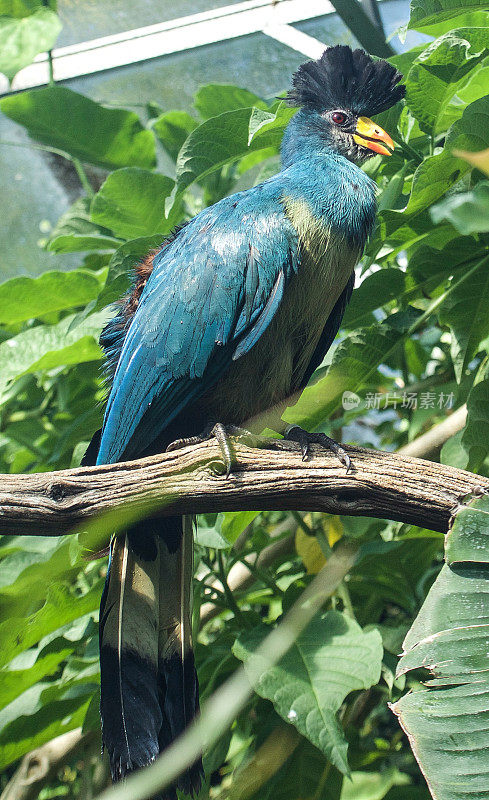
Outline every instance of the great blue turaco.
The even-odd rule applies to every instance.
[[[305,386],[333,343],[354,285],[354,270],[376,219],[375,185],[359,165],[373,154],[391,155],[393,139],[369,117],[393,106],[405,95],[400,73],[386,61],[373,59],[362,50],[339,45],[327,48],[318,60],[306,62],[296,70],[287,102],[300,108],[288,124],[283,138],[280,173],[249,189],[226,197],[185,223],[137,266],[132,290],[102,333],[101,342],[106,354],[110,388],[103,426],[87,451],[85,463],[108,464],[162,452],[176,441],[196,441],[200,435],[216,435],[230,468],[228,433],[268,409],[275,409],[275,419],[267,425],[300,444],[305,459],[312,441],[332,449],[348,469],[349,459],[344,450],[327,436],[286,427],[279,417],[286,399]],[[100,610],[101,711],[103,742],[108,752],[114,781],[153,761],[184,729],[198,711],[198,687],[190,636],[190,590],[192,571],[192,530],[180,517],[154,517],[142,521],[112,539],[107,577]],[[199,761],[180,778],[177,787],[188,794],[198,790],[202,774]]]

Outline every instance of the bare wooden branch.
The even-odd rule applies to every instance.
[[[438,531],[446,531],[451,510],[459,498],[481,487],[489,491],[489,479],[458,469],[397,454],[347,447],[354,465],[349,475],[333,455],[315,447],[309,461],[303,463],[295,443],[284,442],[279,448],[253,448],[236,443],[236,467],[231,476],[226,479],[219,449],[214,440],[149,458],[105,466],[82,468],[45,473],[0,476],[0,533],[60,535],[81,527],[94,515],[126,509],[128,504],[135,508],[165,515],[187,513],[205,513],[229,510],[316,510],[339,514],[380,517],[414,524]]]
[[[399,449],[397,453],[420,458],[431,458],[437,454],[445,442],[464,428],[467,418],[467,406],[465,403],[441,422],[435,425],[429,430]]]

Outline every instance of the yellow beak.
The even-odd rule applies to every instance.
[[[393,141],[389,135],[378,125],[369,118],[365,117],[359,117],[356,129],[356,134],[353,135],[353,138],[356,143],[373,151],[385,155],[392,155],[395,146]]]

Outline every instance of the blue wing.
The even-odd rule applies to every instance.
[[[197,215],[155,258],[153,269],[123,343],[109,396],[97,463],[111,463],[119,459],[137,456],[163,431],[185,406],[211,387],[230,364],[253,347],[272,319],[280,304],[285,287],[298,267],[297,236],[280,203],[280,184],[270,181],[251,190],[228,197]]]

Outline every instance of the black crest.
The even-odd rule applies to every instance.
[[[350,47],[345,45],[337,45],[326,49],[318,60],[306,62],[300,66],[293,76],[293,88],[289,91],[287,99],[290,105],[307,107],[321,112],[327,110],[345,108],[359,115],[372,116],[392,106],[405,95],[405,86],[399,83],[403,76],[394,67],[384,60],[373,60],[364,50],[358,49],[352,51]]]

